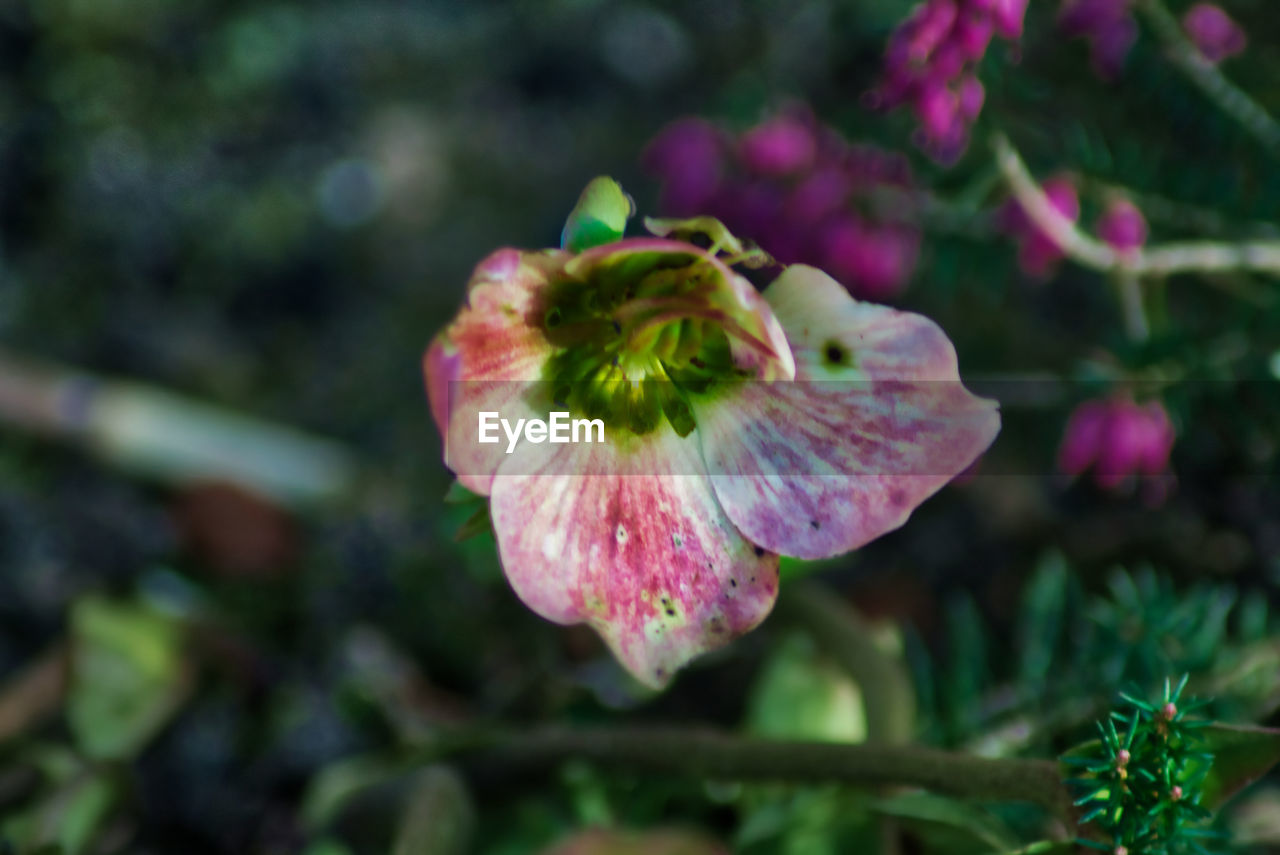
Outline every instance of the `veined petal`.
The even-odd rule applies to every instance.
[[[563,264],[564,254],[557,251],[528,252],[502,248],[480,263],[469,282],[466,303],[456,320],[430,346],[423,364],[434,418],[445,436],[445,462],[463,485],[477,493],[487,496],[493,474],[505,455],[505,443],[477,444],[478,413],[493,411],[513,420],[543,415],[528,404],[526,398],[553,350],[542,328],[542,296],[552,276]]]
[[[665,685],[677,669],[699,653],[715,649],[756,626],[769,613],[777,593],[778,557],[746,541],[721,510],[703,471],[695,439],[680,439],[668,425],[656,433],[624,439],[624,444],[521,445],[492,481],[491,512],[503,568],[517,595],[535,612],[560,624],[589,623],[603,638],[619,660],[641,681],[656,688]]]
[[[797,365],[795,382],[745,383],[717,397],[692,400],[703,456],[724,512],[748,539],[771,551],[803,558],[827,557],[849,551],[903,524],[912,510],[975,460],[993,441],[1001,425],[996,403],[972,395],[960,384],[955,351],[943,332],[925,317],[853,300],[838,283],[814,267],[791,266],[764,294],[788,336]]]

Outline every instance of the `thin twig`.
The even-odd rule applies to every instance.
[[[1018,202],[1031,222],[1057,244],[1066,255],[1081,265],[1100,271],[1143,277],[1189,272],[1211,273],[1246,270],[1280,276],[1280,241],[1245,241],[1234,243],[1203,241],[1171,243],[1119,252],[1108,245],[1085,234],[1055,208],[1031,175],[1021,157],[1003,134],[995,134],[992,142],[997,163]]]
[[[1126,333],[1131,341],[1142,342],[1149,338],[1150,329],[1143,301],[1143,295],[1140,282],[1134,274],[1125,272],[1117,275],[1116,282],[1122,307]]]
[[[1280,123],[1250,96],[1225,77],[1215,64],[1209,61],[1185,35],[1178,21],[1159,0],[1142,0],[1139,6],[1164,46],[1169,59],[1221,110],[1237,122],[1273,155],[1280,155]]]
[[[446,740],[426,752],[429,762],[451,755],[456,764],[500,770],[505,779],[527,775],[575,759],[628,770],[691,775],[699,778],[797,783],[833,782],[868,788],[907,786],[974,800],[1036,803],[1064,821],[1072,821],[1072,808],[1055,761],[981,758],[966,754],[914,746],[858,745],[824,742],[760,740],[703,730],[630,728],[588,729],[547,728],[523,732],[491,733],[458,740]]]

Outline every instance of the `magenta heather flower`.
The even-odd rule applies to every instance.
[[[769,613],[777,594],[779,555],[815,558],[845,553],[903,524],[913,509],[969,465],[993,440],[1001,424],[995,402],[974,397],[959,383],[954,348],[937,325],[920,316],[854,300],[836,281],[814,267],[790,265],[761,293],[731,266],[754,257],[715,219],[646,221],[654,237],[621,238],[630,202],[613,181],[593,180],[566,227],[561,250],[498,250],[477,266],[458,316],[429,348],[423,359],[431,410],[445,441],[445,460],[463,486],[487,498],[501,563],[516,594],[535,612],[559,624],[588,623],[636,678],[659,688],[688,660],[753,628]],[[544,429],[557,410],[603,423],[600,441],[558,444]],[[477,427],[486,412],[510,420],[542,420],[543,433],[526,430],[524,443],[480,442]]]
[[[994,36],[1015,41],[1021,34],[1028,0],[924,0],[893,33],[886,50],[884,70],[877,86],[868,94],[871,105],[886,108],[910,105],[920,124],[920,145],[930,156],[942,162],[953,162],[967,147],[971,127],[981,110],[984,92],[974,72]]]
[[[1095,482],[1104,489],[1115,490],[1138,476],[1156,478],[1166,473],[1175,433],[1168,415],[1161,403],[1154,400],[1141,405],[1126,397],[1113,397],[1105,400],[1091,400],[1079,405],[1069,418],[1058,454],[1058,466],[1067,475],[1078,476],[1092,467]]]
[[[1132,11],[1133,0],[1063,0],[1058,19],[1058,25],[1067,35],[1083,37],[1089,41],[1092,67],[1100,78],[1109,81],[1119,77],[1128,54],[1137,38],[1138,30]]]
[[[1183,19],[1183,27],[1188,36],[1208,61],[1215,64],[1243,52],[1247,41],[1245,33],[1219,6],[1209,3],[1197,3],[1188,10]]]
[[[1029,275],[1039,277],[1047,276],[1064,254],[1058,243],[1031,223],[1021,206],[1016,200],[1010,199],[1002,213],[1003,226],[1006,232],[1019,241],[1018,261],[1020,269]],[[1075,186],[1069,178],[1061,176],[1046,180],[1041,188],[1055,209],[1066,218],[1074,222],[1080,217],[1080,205]]]
[[[887,224],[866,213],[883,190],[910,191],[914,185],[905,158],[873,147],[852,145],[804,111],[795,108],[763,122],[734,139],[702,120],[682,119],[662,130],[647,149],[643,165],[662,179],[661,209],[672,216],[708,215],[718,218],[734,233],[753,240],[782,264],[807,263],[822,267],[837,277],[856,296],[884,300],[902,291],[914,270],[920,243],[919,230],[906,224]],[[961,82],[957,93],[946,93],[952,109],[977,113],[982,101],[982,85],[972,78]],[[703,167],[713,163],[710,179]],[[678,160],[683,153],[694,165]]]
[[[758,125],[742,135],[738,143],[740,160],[746,168],[759,174],[779,176],[793,174],[806,169],[811,165],[816,153],[816,142],[811,128],[804,122],[796,118],[784,115]]]
[[[1148,232],[1146,220],[1141,212],[1133,203],[1126,199],[1116,199],[1107,208],[1098,222],[1096,229],[1098,237],[1120,252],[1134,251],[1146,242]]]
[[[641,160],[648,170],[665,177],[661,203],[664,210],[677,217],[699,213],[718,190],[728,154],[726,136],[712,123],[696,118],[684,118],[669,125],[648,145]]]

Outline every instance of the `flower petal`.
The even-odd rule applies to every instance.
[[[504,443],[479,445],[476,440],[479,411],[495,411],[512,420],[544,415],[525,403],[526,384],[540,380],[542,368],[553,350],[542,329],[542,294],[554,272],[563,264],[563,252],[526,252],[502,248],[480,263],[469,282],[466,304],[455,321],[431,344],[423,363],[433,415],[445,436],[445,462],[463,485],[477,493],[487,496],[493,474],[505,456]]]
[[[853,300],[837,282],[813,267],[790,266],[764,293],[789,337],[798,368],[795,382],[745,383],[719,396],[692,400],[701,447],[718,498],[728,517],[748,539],[772,551],[803,558],[820,558],[847,552],[903,524],[913,509],[968,466],[992,443],[1001,423],[995,402],[975,397],[960,384],[953,345],[933,322],[921,316]]]
[[[492,482],[491,512],[503,568],[517,595],[536,613],[561,624],[587,622],[601,635],[619,660],[641,681],[656,688],[665,685],[676,670],[696,655],[721,646],[757,625],[768,614],[776,597],[778,557],[744,540],[720,509],[703,470],[694,439],[681,439],[667,426],[656,433],[627,439],[625,449],[612,444],[521,444]]]

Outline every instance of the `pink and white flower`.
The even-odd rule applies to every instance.
[[[580,251],[499,249],[475,268],[461,312],[427,349],[424,366],[432,412],[445,441],[445,460],[465,487],[488,498],[501,564],[516,594],[536,613],[559,624],[588,623],[639,680],[661,688],[685,662],[754,628],[769,612],[777,595],[779,555],[820,558],[850,551],[903,524],[912,510],[975,460],[992,443],[1001,423],[995,402],[975,397],[960,384],[955,351],[944,333],[925,317],[855,300],[832,278],[812,266],[792,265],[760,293],[734,266],[753,257],[715,221],[704,218],[682,222],[649,221],[652,236],[610,240]],[[499,411],[506,417],[544,417],[553,406],[606,422],[605,443],[496,445],[475,443],[476,412]]]

